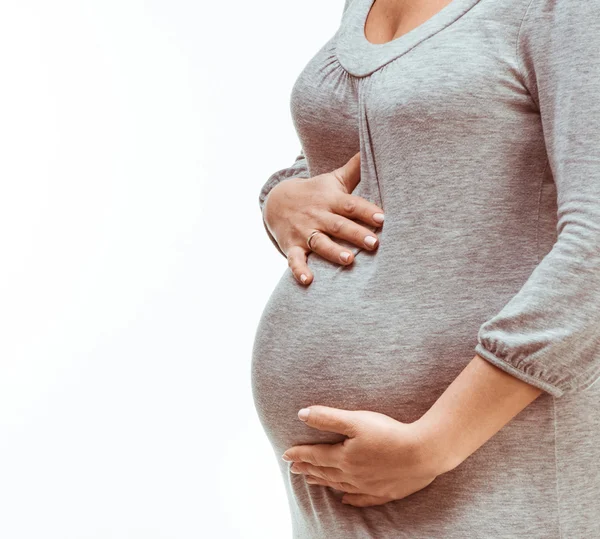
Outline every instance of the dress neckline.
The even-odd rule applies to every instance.
[[[376,0],[353,0],[343,18],[338,32],[336,49],[338,58],[342,67],[351,74],[358,77],[367,76],[384,65],[404,54],[425,40],[453,23],[473,7],[481,0],[453,0],[421,24],[398,37],[384,43],[373,43],[368,40],[365,34],[365,26],[371,9]]]

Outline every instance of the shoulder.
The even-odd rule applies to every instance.
[[[578,84],[584,89],[586,82],[592,82],[600,73],[600,58],[598,54],[600,47],[600,0],[530,0],[521,22],[518,33],[516,47],[518,64],[528,87],[536,100],[544,97],[537,93],[565,91],[573,86],[571,93]]]
[[[596,0],[528,0],[521,27],[532,32],[537,28],[541,31],[548,31],[552,29],[559,31],[569,31],[576,32],[578,26],[593,26],[597,29],[600,28],[600,2]]]
[[[357,0],[344,0],[344,2],[343,13],[345,14],[350,5]]]
[[[593,55],[586,58],[589,62],[598,58],[597,51],[600,44],[600,1],[596,0],[583,1],[579,0],[530,0],[521,22],[517,39],[517,49],[522,55],[525,60],[548,56],[561,57],[579,50],[583,53],[595,51]]]

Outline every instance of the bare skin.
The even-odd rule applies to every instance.
[[[403,498],[428,486],[436,477],[457,467],[522,410],[542,394],[542,390],[507,373],[476,354],[471,361],[423,416],[412,423],[403,423],[383,414],[361,410],[355,411],[333,408],[316,404],[309,406],[310,412],[305,424],[315,429],[344,434],[349,438],[337,444],[317,444],[292,446],[284,453],[293,464],[290,469],[292,473],[303,474],[307,482],[334,488],[345,492],[341,502],[361,507],[384,504],[390,501]]]
[[[383,210],[365,199],[350,194],[360,180],[360,156],[359,152],[343,166],[329,173],[307,179],[293,178],[282,182],[272,189],[263,208],[263,218],[268,229],[287,258],[289,267],[298,282],[309,286],[315,278],[306,263],[309,250],[306,240],[315,229],[324,233],[314,235],[311,241],[312,250],[329,261],[343,265],[353,264],[353,254],[336,243],[333,238],[341,238],[364,249],[373,250],[378,247],[379,239],[370,231],[354,221],[358,220],[374,225],[380,225],[383,220]],[[366,39],[375,44],[388,42],[401,36],[423,23],[449,4],[452,0],[422,0],[418,3],[405,0],[377,0],[370,9],[364,29]],[[364,242],[367,237],[375,237],[375,243],[371,244]]]
[[[452,0],[421,0],[417,3],[413,0],[376,0],[368,15],[364,30],[365,38],[373,44],[382,44],[402,36],[423,23],[449,4]]]
[[[542,394],[542,390],[504,371],[476,354],[472,359],[427,412],[413,423],[402,423],[390,417],[370,411],[337,409],[316,404],[309,406],[310,414],[298,417],[312,428],[346,435],[347,439],[337,444],[314,444],[293,446],[285,451],[285,460],[292,461],[290,472],[304,475],[307,482],[337,489],[345,492],[341,502],[360,507],[381,505],[396,499],[401,499],[428,486],[436,477],[457,467],[519,413]],[[446,0],[422,0],[417,6],[404,0],[379,0],[371,10],[365,29],[365,38],[374,43],[383,43],[399,37],[425,21],[450,2]]]
[[[292,178],[281,182],[272,189],[266,199],[263,208],[263,218],[268,229],[275,239],[288,260],[288,264],[295,277],[301,284],[310,285],[314,277],[307,264],[307,256],[310,251],[307,244],[307,239],[314,230],[322,232],[314,236],[311,241],[312,251],[332,262],[342,265],[349,265],[353,263],[354,255],[335,242],[332,238],[340,238],[367,250],[375,250],[379,244],[379,238],[356,220],[376,226],[380,226],[384,217],[382,208],[359,196],[350,194],[360,181],[360,151],[343,166],[330,172],[309,178]],[[368,237],[374,238],[373,245],[368,242]]]

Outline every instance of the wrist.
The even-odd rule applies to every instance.
[[[448,428],[448,422],[442,422],[441,419],[429,411],[413,423],[420,441],[420,448],[422,459],[430,465],[434,474],[437,476],[452,470],[464,461],[466,457],[460,454],[458,445],[451,435]]]

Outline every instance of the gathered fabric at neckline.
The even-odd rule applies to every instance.
[[[337,33],[336,51],[340,64],[348,73],[357,77],[367,76],[409,51],[423,41],[429,38],[453,23],[466,13],[481,0],[453,0],[421,24],[400,36],[384,43],[377,44],[369,41],[365,34],[365,27],[368,15],[376,0],[354,0],[343,18]]]

